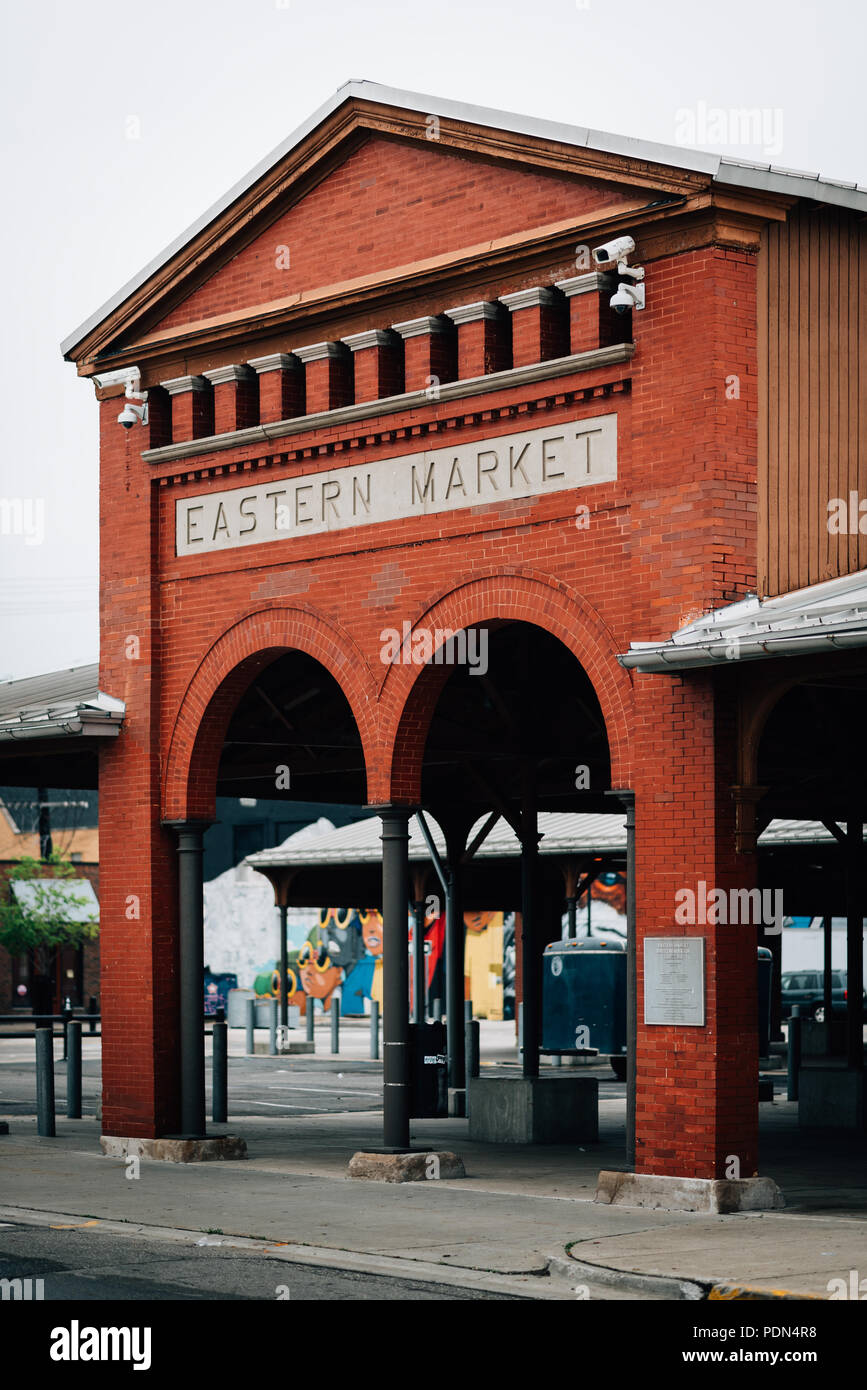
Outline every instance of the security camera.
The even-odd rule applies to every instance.
[[[600,265],[622,261],[635,250],[635,244],[633,238],[629,236],[623,236],[593,249],[592,254],[595,264]]]
[[[623,314],[632,309],[641,310],[645,309],[645,288],[643,284],[630,285],[622,280],[617,290],[609,301],[610,307],[619,314]]]
[[[147,404],[137,405],[127,400],[122,412],[117,417],[118,422],[126,429],[131,429],[135,423],[139,422],[143,425],[147,425],[148,417]]]
[[[117,418],[118,422],[126,429],[131,429],[137,421],[146,426],[148,422],[147,392],[137,389],[140,385],[140,373],[137,367],[128,372],[125,379],[125,403],[124,408]]]

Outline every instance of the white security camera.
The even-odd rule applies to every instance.
[[[146,426],[148,422],[147,392],[136,389],[140,386],[140,374],[137,367],[127,374],[125,385],[125,406],[116,419],[124,428],[131,429],[137,421]]]
[[[147,404],[137,405],[127,400],[122,412],[118,415],[117,420],[124,428],[129,429],[138,422],[146,426],[148,419]]]
[[[635,244],[633,238],[629,236],[623,236],[593,249],[592,254],[595,264],[600,265],[622,261],[635,250]]]
[[[641,310],[645,309],[645,287],[641,283],[634,285],[621,281],[617,290],[609,301],[610,307],[620,314],[626,313],[631,309]]]

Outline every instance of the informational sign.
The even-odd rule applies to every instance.
[[[176,555],[192,555],[319,534],[351,527],[388,522],[556,493],[617,479],[617,415],[613,413],[570,423],[382,459],[366,463],[183,498],[176,503]]]
[[[652,937],[644,938],[644,1024],[678,1026],[703,1026],[705,1022],[705,983],[704,978],[705,942],[703,937]]]

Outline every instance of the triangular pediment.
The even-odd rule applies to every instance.
[[[400,280],[408,267],[444,268],[484,254],[486,248],[597,226],[699,188],[707,179],[703,174],[593,150],[558,139],[434,117],[350,96],[276,159],[264,165],[132,284],[63,347],[85,373],[140,346],[183,340],[188,329],[202,339],[247,315],[272,322],[328,294],[338,299],[340,288]]]

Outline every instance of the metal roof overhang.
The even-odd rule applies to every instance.
[[[94,664],[0,684],[0,781],[7,785],[22,786],[59,785],[94,789],[97,785],[97,750],[102,740],[118,737],[125,717],[125,704],[99,690],[98,667]]]
[[[634,642],[618,659],[622,666],[644,672],[676,671],[771,657],[795,656],[867,647],[867,571],[861,571],[765,600],[753,596],[710,613],[683,627],[663,642]]]
[[[313,837],[303,830],[276,848],[258,852],[245,860],[271,881],[277,900],[291,907],[334,905],[378,906],[381,901],[382,873],[379,817],[374,817]],[[764,877],[775,886],[783,886],[794,913],[841,910],[846,897],[839,871],[840,848],[832,834],[817,821],[774,820],[759,837],[760,884]],[[554,934],[565,892],[562,866],[570,860],[584,872],[598,859],[601,872],[623,869],[626,852],[625,818],[619,814],[540,813],[539,824],[543,834],[539,850],[544,907],[543,918],[549,932]],[[464,865],[462,891],[465,910],[513,909],[519,907],[521,898],[520,844],[508,824],[500,819],[476,854]],[[417,869],[431,860],[414,817],[410,823],[410,866]],[[444,840],[435,820],[427,818],[436,848],[442,853]],[[432,864],[423,896],[441,892]],[[810,847],[817,864],[805,860],[804,849]],[[469,843],[485,821],[481,818],[472,830]]]
[[[116,737],[120,731],[125,713],[124,702],[104,694],[98,687],[98,667],[94,664],[0,684],[0,742],[39,739],[54,739],[65,736]]]

